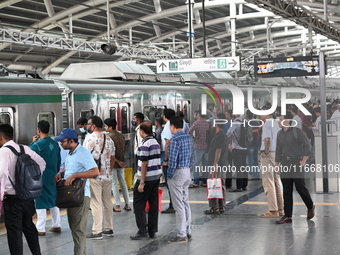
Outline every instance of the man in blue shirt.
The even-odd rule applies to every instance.
[[[71,129],[66,129],[61,132],[61,134],[54,139],[59,142],[64,149],[68,149],[70,150],[66,158],[64,176],[66,186],[70,186],[76,178],[96,178],[99,174],[99,170],[90,151],[81,146],[78,142],[78,136],[75,130]],[[84,201],[82,205],[78,207],[67,208],[67,213],[69,225],[71,230],[74,243],[74,255],[81,255],[86,254],[86,233],[88,214],[88,210],[90,203],[90,197],[89,180],[87,180],[84,190]],[[60,173],[55,176],[55,182],[56,182],[62,179],[62,174]]]
[[[168,184],[173,203],[174,208],[176,211],[176,225],[179,231],[177,237],[168,243],[182,243],[192,239],[191,232],[191,209],[189,203],[189,193],[188,188],[191,181],[190,174],[190,168],[191,148],[190,135],[183,132],[183,121],[181,117],[177,116],[170,119],[170,130],[173,135],[170,141],[168,157],[169,157],[167,174]]]

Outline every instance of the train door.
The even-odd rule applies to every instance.
[[[110,103],[109,106],[109,110],[110,118],[112,118],[116,119],[117,123],[117,125],[116,129],[124,134],[131,133],[129,132],[130,128],[130,118],[131,120],[130,111],[130,103]]]
[[[177,101],[176,104],[176,112],[179,111],[183,112],[184,118],[186,122],[190,124],[191,117],[191,112],[190,101],[186,100],[182,101]]]
[[[13,108],[9,107],[0,107],[0,124],[8,124],[15,128],[14,123],[14,112]],[[16,131],[19,131],[15,129],[14,134],[16,134]],[[14,139],[16,138],[15,136]]]

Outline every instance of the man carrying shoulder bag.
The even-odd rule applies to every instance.
[[[58,137],[55,138],[65,150],[69,150],[65,162],[65,168],[64,177],[66,186],[70,186],[76,178],[96,178],[99,174],[99,170],[90,152],[78,143],[78,135],[74,129],[64,129]],[[71,230],[74,243],[74,255],[81,255],[86,254],[86,230],[87,226],[88,210],[90,203],[90,195],[89,180],[87,180],[85,185],[84,194],[84,200],[81,206],[69,208],[67,208],[67,213],[69,225]],[[57,182],[62,179],[61,174],[57,174],[54,181]]]

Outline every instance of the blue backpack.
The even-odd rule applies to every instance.
[[[12,185],[16,192],[16,194],[20,200],[32,200],[37,199],[40,195],[43,187],[42,180],[42,174],[39,165],[32,159],[30,155],[26,154],[23,146],[19,144],[20,148],[20,153],[15,150],[12,146],[4,146],[8,148],[18,157],[15,168],[15,185],[9,176],[9,179]]]

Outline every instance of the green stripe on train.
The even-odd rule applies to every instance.
[[[61,99],[61,95],[0,95],[0,103],[2,104],[17,103],[15,104],[26,103],[60,103],[62,98]]]
[[[88,101],[97,100],[95,101],[104,100],[141,100],[143,96],[144,101],[145,100],[148,99],[148,94],[142,93],[144,94],[131,94],[127,93],[126,95],[117,93],[108,94],[110,93],[104,94],[98,94],[94,93],[92,94],[75,94],[74,97],[74,101]]]

